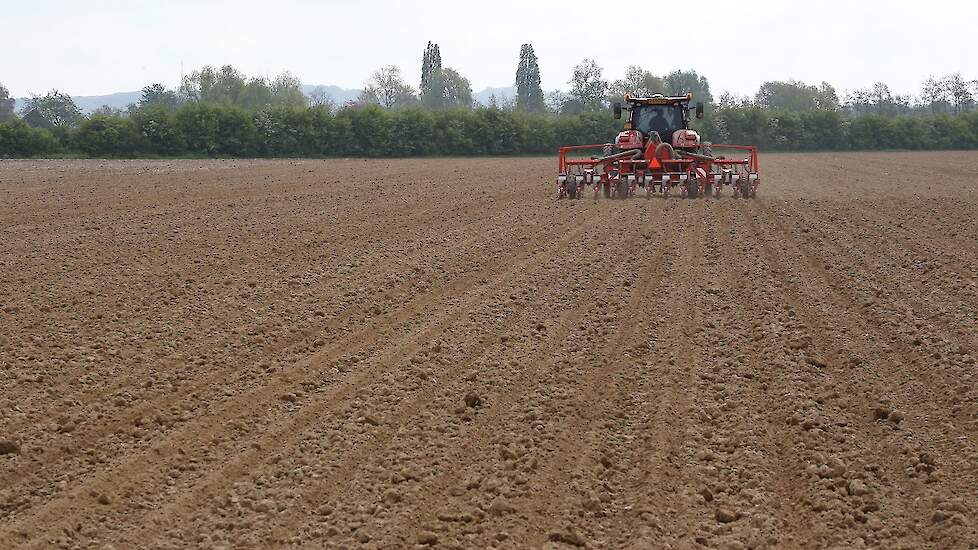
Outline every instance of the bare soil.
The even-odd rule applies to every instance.
[[[978,154],[972,153],[764,155],[758,199],[554,200],[555,159],[351,161],[0,161],[0,545],[4,548],[218,548],[299,546],[313,548],[977,548],[978,538]]]

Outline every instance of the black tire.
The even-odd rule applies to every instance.
[[[565,188],[566,194],[569,199],[577,199],[577,185],[576,180],[569,177],[565,183]]]
[[[618,199],[628,199],[628,194],[629,186],[627,181],[623,179],[618,181],[616,192]]]
[[[698,197],[699,187],[698,183],[694,180],[690,179],[691,180],[687,180],[688,194],[687,193],[688,198],[692,199],[696,199]]]
[[[604,198],[610,198],[611,196],[611,188],[610,183],[606,182],[605,182],[601,184],[602,186],[602,193]]]
[[[748,199],[750,194],[749,185],[745,185],[741,184],[741,197],[745,199]]]

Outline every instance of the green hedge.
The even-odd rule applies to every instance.
[[[612,140],[622,125],[607,112],[560,116],[522,113],[497,109],[464,109],[431,111],[418,108],[388,111],[375,107],[344,109],[334,114],[323,108],[272,108],[254,111],[223,105],[187,104],[172,112],[160,107],[138,110],[129,117],[92,116],[76,128],[35,129],[17,119],[0,124],[0,157],[33,157],[57,154],[82,154],[90,156],[189,155],[247,157],[386,157],[551,154],[562,145],[601,143]],[[902,149],[978,149],[978,114],[886,117],[872,115],[850,118],[833,111],[786,113],[752,109],[720,109],[694,124],[707,141],[757,145],[764,150],[793,151]]]
[[[33,128],[19,119],[14,119],[0,124],[0,158],[22,158],[40,156],[57,152],[61,147],[53,132],[43,129]]]

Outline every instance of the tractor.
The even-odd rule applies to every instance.
[[[689,127],[691,111],[699,119],[703,118],[704,103],[697,103],[691,109],[692,93],[682,96],[666,96],[657,94],[647,97],[624,96],[624,103],[614,103],[613,110],[615,119],[623,119],[623,113],[628,113],[624,128],[617,136],[614,143],[560,147],[557,183],[558,198],[579,199],[587,186],[592,187],[595,199],[601,194],[606,198],[629,198],[635,196],[638,188],[644,188],[647,199],[653,196],[667,197],[677,188],[682,198],[710,197],[720,198],[724,186],[731,187],[734,197],[755,198],[759,182],[757,148],[753,146],[702,143],[699,134]],[[746,156],[729,159],[722,155],[715,155],[714,151],[732,151]]]

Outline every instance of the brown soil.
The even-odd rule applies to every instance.
[[[450,548],[975,548],[978,543],[978,228],[978,153],[765,155],[758,200],[554,200],[554,159],[358,161],[1,162],[0,183],[0,546],[7,548],[435,547]]]

